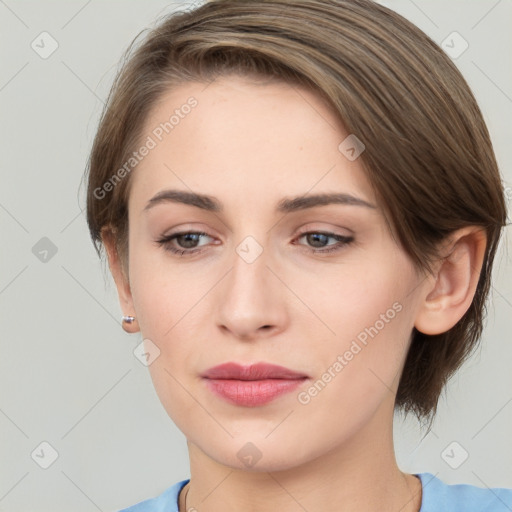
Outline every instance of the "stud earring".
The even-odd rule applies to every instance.
[[[134,333],[138,331],[137,322],[136,317],[128,315],[123,315],[122,318],[122,328],[128,333]]]

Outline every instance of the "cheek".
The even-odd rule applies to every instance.
[[[411,310],[404,300],[404,291],[397,288],[397,281],[389,273],[387,279],[368,273],[354,274],[342,289],[329,288],[323,292],[333,301],[324,305],[323,318],[335,333],[315,344],[310,343],[309,352],[316,375],[311,384],[298,399],[300,406],[299,413],[308,418],[308,428],[322,432],[325,439],[340,439],[348,437],[361,429],[373,417],[383,404],[392,408],[392,397],[398,385],[401,367],[405,359],[412,322]],[[315,331],[310,327],[308,339],[315,341]]]
[[[391,387],[405,357],[413,324],[413,309],[410,304],[413,298],[410,292],[414,285],[414,277],[411,267],[404,261],[397,260],[392,264],[388,261],[385,266],[376,261],[372,264],[354,265],[332,276],[320,294],[311,294],[309,299],[323,321],[333,332],[324,337],[327,343],[315,347],[319,357],[317,369],[323,372],[334,365],[341,355],[343,370],[338,363],[336,373],[342,377],[336,381],[350,381],[350,386],[372,387],[385,385]],[[310,332],[310,338],[314,340],[314,333]]]
[[[194,278],[184,266],[175,265],[171,267],[163,249],[155,247],[141,237],[141,243],[134,239],[130,248],[130,285],[135,309],[143,336],[151,339],[162,340],[171,335],[173,327],[186,312],[195,296]]]
[[[148,367],[153,384],[158,397],[167,412],[178,427],[183,430],[187,429],[187,420],[197,407],[197,403],[191,398],[190,371],[196,367],[196,355],[205,349],[201,344],[200,328],[201,324],[196,315],[200,308],[194,307],[201,297],[199,286],[190,285],[190,277],[171,273],[134,256],[132,287],[132,295],[139,322],[142,338],[151,340],[159,349],[159,355]]]
[[[154,250],[144,250],[139,248],[132,252],[130,279],[134,305],[139,321],[142,338],[151,340],[158,348],[160,354],[148,368],[150,372],[156,391],[165,408],[170,412],[175,410],[178,415],[182,408],[188,409],[192,404],[189,396],[184,390],[180,382],[186,385],[183,377],[190,378],[190,374],[197,370],[197,356],[205,351],[204,340],[210,338],[203,333],[210,327],[205,324],[205,319],[212,319],[205,310],[207,302],[205,295],[213,286],[211,272],[198,273],[193,271],[191,266],[185,265],[170,264],[166,255]]]

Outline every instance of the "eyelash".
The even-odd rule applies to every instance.
[[[171,242],[178,237],[191,234],[194,235],[211,236],[204,232],[189,231],[185,231],[162,237],[155,242],[165,250],[180,256],[187,256],[203,252],[203,249],[177,249],[171,245]],[[340,251],[354,241],[354,237],[348,237],[329,232],[319,231],[308,231],[300,234],[297,238],[297,240],[307,235],[316,234],[323,235],[337,240],[339,244],[332,244],[332,247],[328,249],[314,249],[310,251],[314,254],[322,254]]]

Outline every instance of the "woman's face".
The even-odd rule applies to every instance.
[[[149,368],[158,395],[167,412],[188,439],[212,459],[229,467],[248,468],[252,460],[258,470],[277,470],[296,466],[339,448],[355,446],[365,438],[390,433],[394,398],[425,281],[416,272],[407,256],[391,237],[357,153],[362,149],[337,120],[330,108],[313,92],[281,83],[257,84],[232,76],[218,79],[211,84],[189,83],[171,91],[151,110],[142,139],[148,150],[133,172],[129,204],[129,277],[134,310],[149,354]],[[260,404],[236,403],[213,392],[202,374],[209,368],[229,361],[244,365],[265,362],[283,366],[305,376],[292,390]],[[163,192],[170,190],[211,197],[187,205]],[[313,200],[322,193],[358,198],[347,203]]]

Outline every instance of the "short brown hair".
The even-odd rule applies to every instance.
[[[97,192],[127,160],[140,141],[147,114],[164,92],[177,85],[193,81],[207,82],[229,74],[266,78],[309,87],[328,101],[347,130],[363,141],[366,147],[360,158],[392,231],[417,268],[431,273],[431,264],[438,258],[439,243],[458,228],[476,224],[486,229],[487,241],[482,270],[471,306],[455,326],[440,335],[426,335],[413,328],[411,344],[397,392],[395,407],[432,421],[443,386],[476,346],[482,331],[494,257],[507,215],[503,186],[486,126],[476,101],[466,81],[449,58],[427,35],[400,15],[369,0],[213,0],[194,10],[170,13],[153,28],[134,51],[135,39],[127,50],[104,109],[88,162],[87,220],[96,249],[101,255],[102,230],[109,228],[114,235],[121,259],[127,266],[128,196],[131,180],[129,174],[100,198]]]

